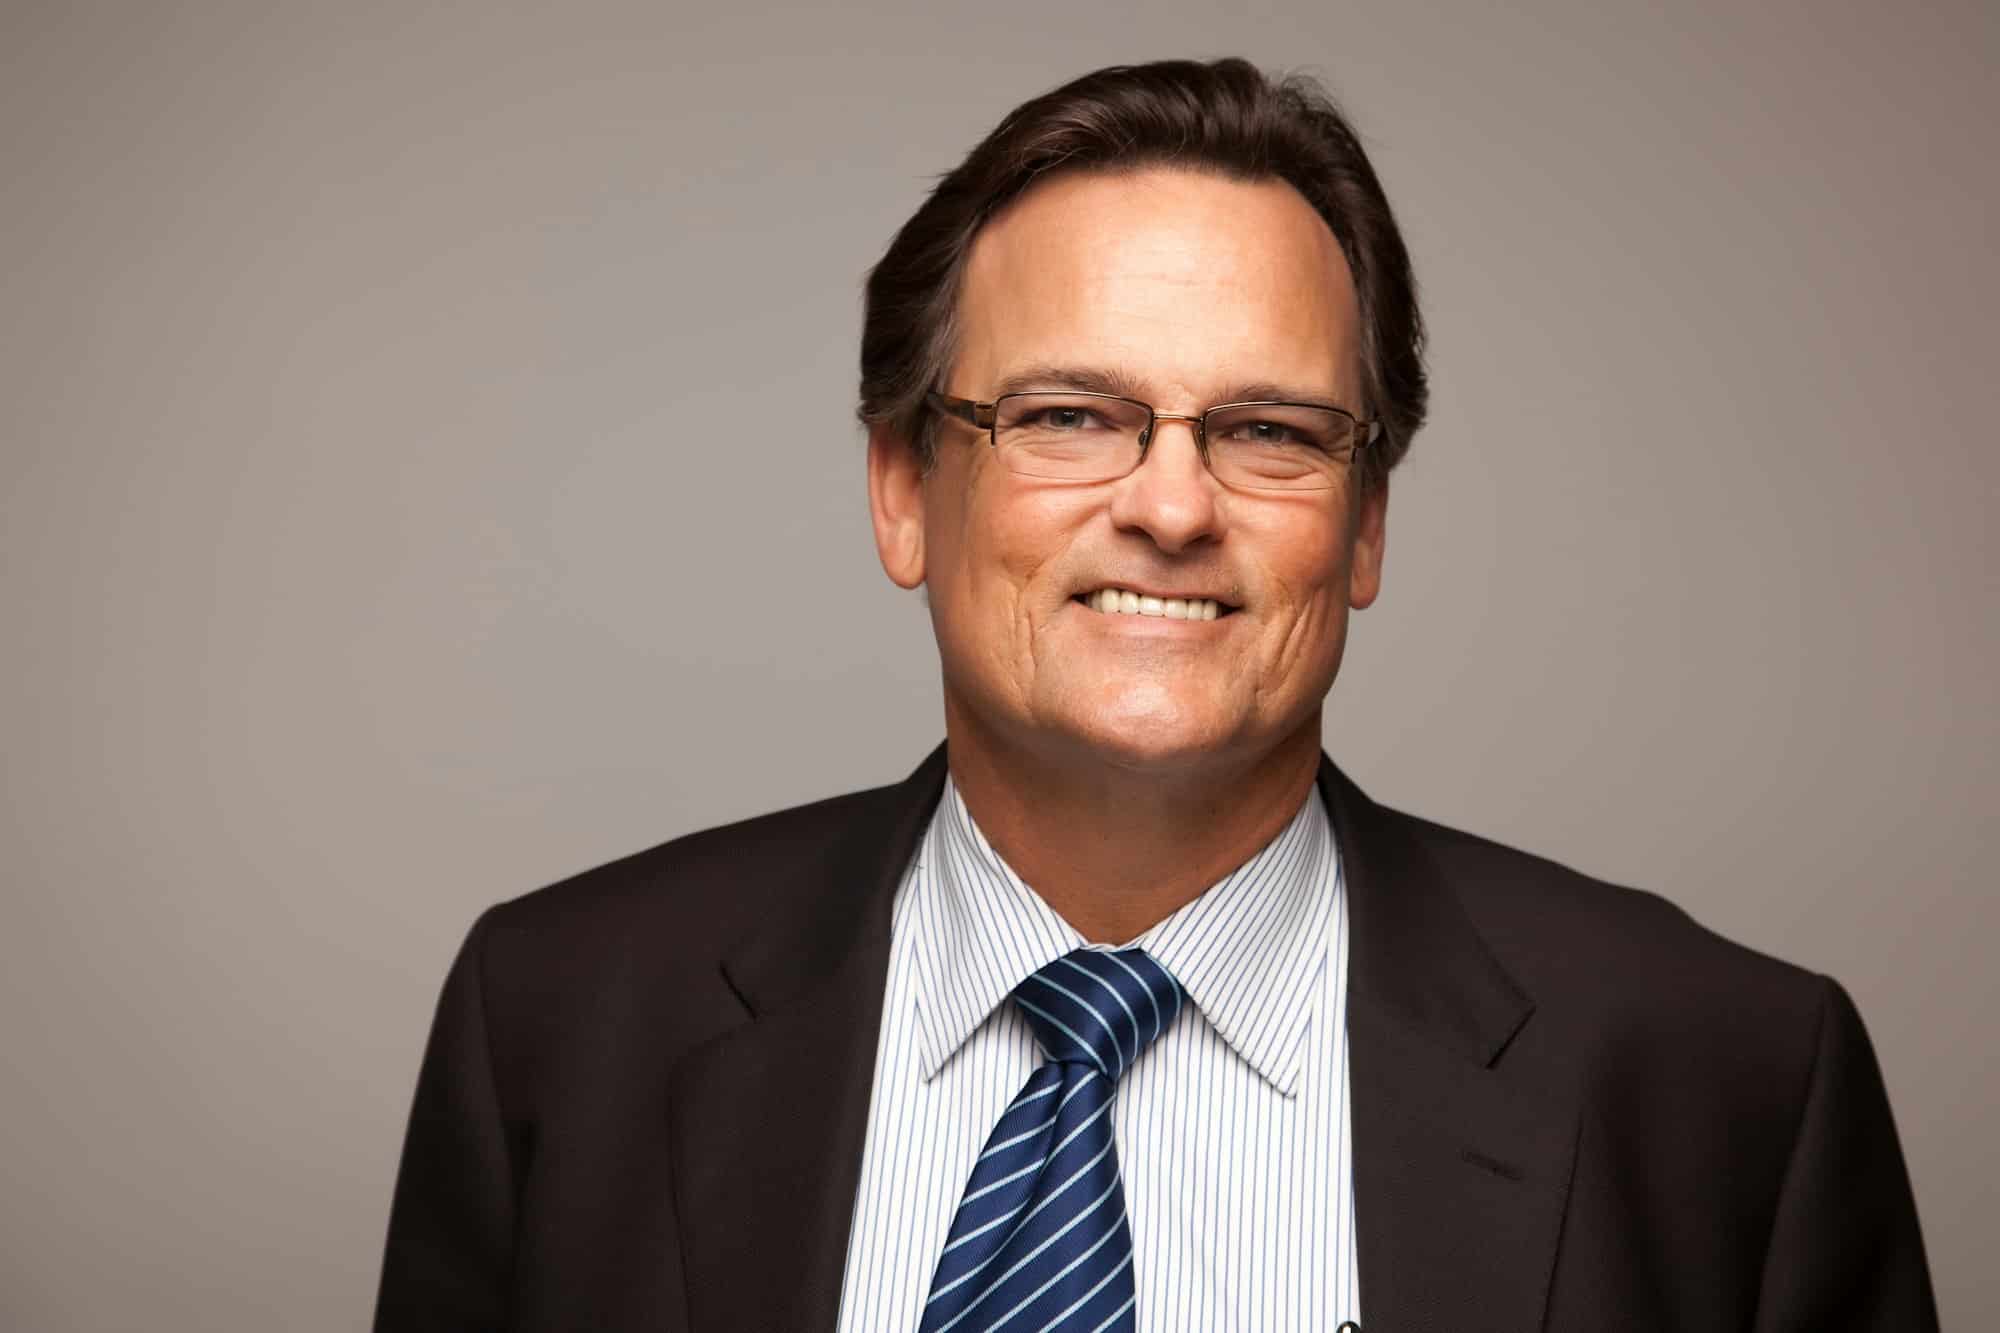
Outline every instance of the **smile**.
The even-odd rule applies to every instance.
[[[1099,613],[1162,617],[1167,619],[1211,621],[1231,613],[1235,609],[1213,599],[1153,596],[1115,587],[1108,587],[1080,596],[1073,599]]]

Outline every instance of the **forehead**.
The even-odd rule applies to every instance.
[[[1202,396],[1239,382],[1279,383],[1352,397],[1358,385],[1358,321],[1351,275],[1333,232],[1294,188],[1279,181],[1245,182],[1174,167],[1112,173],[1070,172],[1035,185],[985,227],[974,241],[961,290],[954,390],[978,394],[1028,367],[1075,366],[1114,371],[1153,393]]]

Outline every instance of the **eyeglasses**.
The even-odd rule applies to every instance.
[[[1225,485],[1265,490],[1320,490],[1338,486],[1357,450],[1379,439],[1380,420],[1362,421],[1341,408],[1271,401],[1215,405],[1198,416],[1160,413],[1142,401],[1080,390],[1007,393],[988,403],[931,392],[925,397],[933,409],[984,430],[1003,465],[1017,475],[1082,483],[1122,479],[1141,465],[1160,421],[1184,421],[1193,425],[1197,447],[1212,474]]]

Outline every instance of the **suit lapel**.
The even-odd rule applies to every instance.
[[[1534,1006],[1487,950],[1437,867],[1404,826],[1323,760],[1319,782],[1339,838],[1352,932],[1349,1013],[1355,1153],[1354,1179],[1364,1325],[1397,1333],[1452,1329],[1531,1330],[1540,1328],[1575,1149],[1576,1105],[1546,1090],[1513,1087],[1502,1068],[1505,1048]],[[943,786],[942,746],[902,784],[883,793],[875,817],[859,819],[792,920],[774,922],[729,954],[722,971],[744,1004],[747,1022],[690,1053],[673,1074],[669,1132],[691,1328],[701,1331],[833,1328],[864,1141],[887,964],[892,894]]]
[[[724,976],[744,1003],[749,1021],[690,1053],[675,1070],[669,1100],[673,1171],[691,1328],[705,1332],[834,1328],[865,1134],[890,942],[890,909],[895,889],[942,789],[946,763],[940,746],[906,782],[883,793],[878,818],[859,818],[811,891],[800,894],[799,916],[773,923],[741,944],[723,963]]]
[[[1382,811],[1325,760],[1319,780],[1339,838],[1351,925],[1349,1025],[1360,1287],[1365,1327],[1403,1333],[1451,1329],[1536,1330],[1542,1321],[1575,1149],[1577,1112],[1574,1102],[1547,1089],[1514,1087],[1503,1070],[1504,1049],[1532,1014],[1533,1004],[1487,950],[1442,873],[1400,818]]]

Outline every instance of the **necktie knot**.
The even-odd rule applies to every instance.
[[[1012,994],[1050,1060],[1058,1063],[1092,1065],[1115,1084],[1143,1050],[1171,1025],[1184,1000],[1181,986],[1167,970],[1138,948],[1114,951],[1079,949],[1046,965],[1019,984]]]

